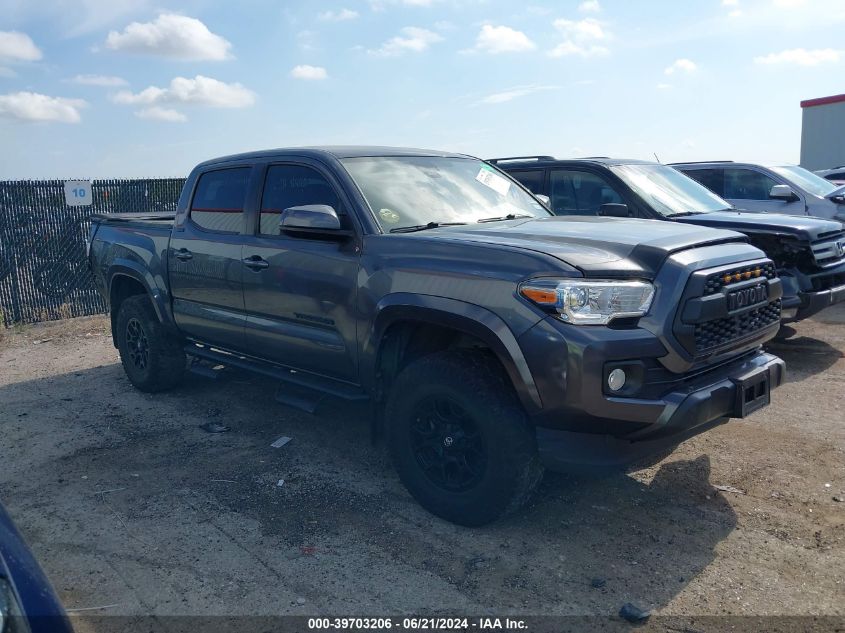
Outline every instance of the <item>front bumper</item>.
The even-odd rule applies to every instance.
[[[579,465],[587,466],[624,467],[669,450],[685,440],[726,421],[732,417],[743,417],[748,409],[742,402],[754,396],[754,386],[765,383],[766,397],[756,404],[765,405],[768,400],[768,390],[778,387],[784,381],[785,365],[781,359],[766,353],[758,352],[703,374],[655,400],[603,397],[617,415],[624,415],[629,420],[650,421],[627,433],[598,434],[575,430],[538,426],[536,432],[539,451],[545,465],[552,470],[568,469]]]
[[[845,284],[823,290],[812,292],[800,292],[789,305],[784,301],[782,312],[784,317],[783,322],[792,322],[802,320],[811,317],[826,308],[845,301]]]

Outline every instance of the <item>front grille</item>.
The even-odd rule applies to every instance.
[[[700,355],[721,347],[735,341],[740,341],[760,330],[777,323],[780,319],[781,313],[781,300],[777,299],[769,304],[742,314],[719,319],[696,325],[694,334],[696,355]]]
[[[731,281],[726,283],[725,279],[740,277],[737,281],[755,278],[766,279],[773,279],[777,276],[775,266],[771,261],[764,264],[756,264],[711,274],[706,278],[703,295],[705,296],[713,294],[720,291],[726,285],[737,282]]]
[[[845,232],[840,231],[836,232],[830,232],[823,234],[825,239],[812,244],[811,248],[816,262],[819,266],[824,267],[839,264],[845,261]]]
[[[763,332],[771,332],[777,325],[781,316],[782,285],[777,275],[775,264],[770,260],[760,260],[753,262],[696,271],[691,275],[684,292],[675,321],[673,332],[677,341],[695,362],[710,361],[728,354],[733,350],[742,350],[762,339]],[[745,309],[739,302],[740,295],[746,301],[755,301],[756,294],[747,292],[758,286],[767,286],[769,301],[761,305],[752,304]],[[732,300],[732,293],[743,293]]]

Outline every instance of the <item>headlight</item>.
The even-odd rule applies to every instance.
[[[534,279],[521,284],[519,288],[520,294],[539,306],[556,311],[560,319],[568,323],[588,325],[605,325],[618,318],[642,316],[646,314],[653,300],[654,290],[652,283],[641,281],[589,280],[581,279]]]

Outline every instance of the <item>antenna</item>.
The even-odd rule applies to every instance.
[[[657,162],[662,164],[656,152],[653,152],[653,154]]]

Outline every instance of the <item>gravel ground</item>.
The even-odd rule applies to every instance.
[[[0,340],[0,496],[38,556],[66,607],[81,614],[156,615],[488,613],[614,615],[629,601],[663,616],[834,616],[845,617],[845,503],[834,500],[845,497],[845,431],[842,394],[845,387],[845,305],[796,326],[796,336],[769,348],[788,362],[788,383],[774,393],[771,407],[690,440],[658,466],[601,481],[548,474],[531,504],[518,514],[482,529],[459,528],[430,516],[413,501],[396,478],[383,448],[370,445],[367,410],[326,402],[315,417],[277,404],[273,382],[234,371],[215,381],[192,376],[178,391],[152,396],[134,391],[124,376],[104,318],[85,318],[6,331]],[[210,434],[198,428],[209,420],[231,427],[228,433]],[[96,629],[100,621],[76,619],[78,630]],[[278,450],[269,445],[283,434],[294,439]]]

